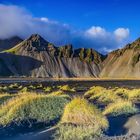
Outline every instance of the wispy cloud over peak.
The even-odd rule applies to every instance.
[[[112,32],[110,32],[103,27],[97,26],[93,26],[90,28],[86,30],[79,29],[75,29],[69,25],[65,23],[61,23],[57,21],[50,20],[47,16],[45,17],[35,17],[26,9],[25,8],[14,5],[6,5],[0,4],[0,38],[2,39],[11,37],[17,35],[23,38],[25,38],[31,35],[32,34],[37,33],[39,34],[49,41],[54,43],[57,45],[72,44],[76,47],[90,47],[102,52],[106,52],[109,50],[115,49],[121,46],[128,39],[130,32],[128,28],[120,28],[116,29]]]

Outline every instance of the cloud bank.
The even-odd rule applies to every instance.
[[[76,47],[88,47],[93,48],[103,53],[105,53],[117,48],[121,47],[122,44],[126,43],[129,37],[130,32],[128,28],[120,28],[120,27],[111,32],[106,30],[105,28],[98,26],[93,26],[90,28],[86,30],[81,30],[72,28],[72,27],[67,24],[60,23],[56,21],[51,20],[46,17],[34,17],[30,12],[29,14],[28,10],[18,6],[14,5],[8,5],[0,4],[0,38],[3,39],[18,35],[19,36],[23,38],[26,38],[32,34],[37,33],[39,34],[49,41],[54,43],[57,45],[72,44]]]

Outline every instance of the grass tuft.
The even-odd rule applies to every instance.
[[[134,106],[136,105],[132,105],[134,104],[130,101],[121,100],[117,100],[117,101],[108,105],[103,112],[104,115],[109,115],[116,116],[126,114],[124,115],[134,114],[138,112],[138,109]]]
[[[62,86],[58,86],[59,89],[63,91],[65,91],[74,92],[75,90],[76,89],[72,88],[68,85],[64,85]]]
[[[33,93],[27,94],[29,93],[22,93],[21,95],[20,93],[17,97],[13,98],[10,100],[5,104],[1,106],[0,111],[0,124],[5,126],[13,122],[19,123],[22,121],[26,120],[35,119],[36,121],[48,123],[49,122],[57,119],[62,115],[65,104],[68,103],[69,100],[64,96],[50,96]]]

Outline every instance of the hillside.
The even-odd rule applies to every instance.
[[[132,43],[127,45],[123,48],[109,53],[102,66],[103,68],[102,72],[100,73],[100,77],[115,78],[139,78],[140,76],[140,38],[138,39]]]
[[[0,51],[2,51],[8,49],[9,49],[22,42],[23,41],[20,37],[16,36],[6,39],[0,39]]]
[[[3,71],[8,74],[4,74],[4,76],[19,76],[40,77],[98,77],[101,70],[100,65],[102,62],[104,58],[104,56],[100,54],[96,51],[92,49],[87,49],[83,48],[77,49],[73,49],[72,45],[67,45],[59,47],[56,47],[54,44],[50,43],[37,34],[34,34],[27,39],[23,41],[19,44],[12,48],[1,53],[0,54],[0,65],[2,65],[2,69],[0,69],[0,76],[3,76]]]

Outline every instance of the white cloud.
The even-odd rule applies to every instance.
[[[39,34],[49,41],[54,43],[57,45],[62,45],[71,43],[75,45],[73,46],[80,47],[91,47],[102,52],[105,52],[111,50],[115,48],[115,49],[121,46],[127,38],[129,35],[129,29],[121,28],[119,28],[112,32],[107,31],[105,28],[98,26],[93,26],[89,29],[85,30],[74,29],[67,24],[60,23],[56,21],[51,20],[46,17],[35,17],[25,9],[21,7],[13,5],[6,5],[0,4],[0,38],[2,39],[11,37],[15,35],[18,35],[23,38],[26,38],[32,34],[37,33]]]
[[[87,33],[85,34],[96,37],[98,36],[102,36],[102,37],[107,35],[108,34],[106,30],[103,28],[99,26],[95,27],[97,26],[93,26],[85,32]]]
[[[50,21],[49,20],[49,19],[45,17],[41,17],[40,20],[46,22]]]
[[[114,34],[119,41],[120,39],[120,41],[127,38],[128,37],[130,32],[128,28],[124,29],[126,28],[119,28],[115,30],[114,33]]]

